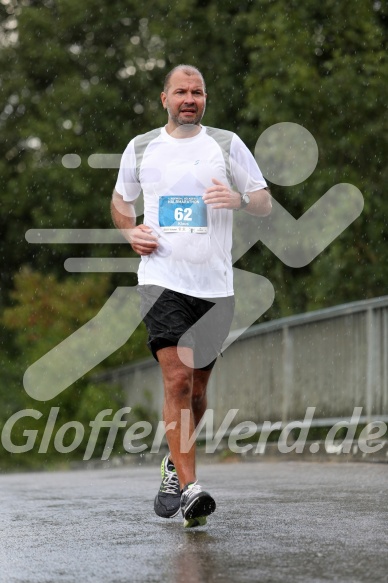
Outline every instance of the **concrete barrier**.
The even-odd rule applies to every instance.
[[[240,409],[233,423],[250,420],[260,425],[267,420],[284,422],[304,418],[307,407],[316,407],[312,425],[327,425],[338,419],[350,418],[355,407],[362,407],[361,423],[376,420],[388,420],[388,296],[351,303],[260,324],[252,327],[233,343],[217,361],[209,386],[209,408],[214,409],[214,422],[219,425],[229,409]],[[154,359],[150,359],[107,371],[96,376],[95,380],[121,384],[127,396],[127,405],[142,405],[160,413],[162,407],[163,387],[159,368]]]

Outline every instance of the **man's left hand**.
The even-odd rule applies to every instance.
[[[216,185],[206,189],[203,197],[204,203],[212,205],[212,208],[239,209],[241,205],[241,198],[240,194],[218,180],[213,177],[212,182]]]

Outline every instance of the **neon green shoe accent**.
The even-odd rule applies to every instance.
[[[201,516],[203,517],[198,517],[189,519],[185,519],[183,524],[184,528],[192,528],[206,525],[207,521],[207,517],[205,516]]]
[[[168,456],[165,456],[162,461],[161,464],[161,476],[163,480],[165,477],[165,466],[166,458],[168,458]],[[170,470],[168,470],[176,474],[176,470],[174,466],[174,469]]]

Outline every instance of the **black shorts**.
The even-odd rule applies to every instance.
[[[158,360],[156,352],[162,348],[178,345],[193,348],[194,368],[205,370],[209,370],[214,366],[217,356],[221,353],[222,345],[229,333],[234,311],[234,296],[204,299],[190,296],[154,285],[142,285],[137,287],[141,297],[141,315],[146,325],[149,337],[147,343],[155,359]]]

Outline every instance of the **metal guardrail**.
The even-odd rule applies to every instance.
[[[388,420],[388,296],[355,302],[255,325],[238,338],[226,351],[224,359],[219,357],[210,381],[208,406],[214,410],[214,422],[219,425],[230,409],[240,409],[233,422],[252,420],[259,425],[268,420],[285,422],[304,418],[307,407],[316,407],[311,426],[328,425],[335,419],[351,418],[354,407],[362,407],[361,423],[376,420]],[[110,370],[95,376],[95,380],[121,384],[126,392],[128,404],[132,407],[139,404],[160,412],[163,398],[163,387],[158,364],[151,358],[143,361]]]

